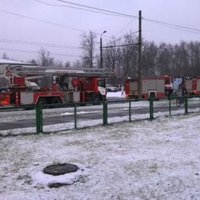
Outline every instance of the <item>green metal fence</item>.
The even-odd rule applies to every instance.
[[[161,100],[159,101],[151,97],[148,101],[140,100],[123,100],[109,101],[99,102],[99,108],[101,117],[98,119],[102,120],[101,124],[105,126],[114,123],[111,120],[113,116],[111,116],[111,109],[115,109],[115,116],[118,113],[120,117],[126,119],[121,121],[128,121],[130,122],[140,118],[138,118],[140,110],[145,116],[141,119],[147,119],[152,120],[158,117],[160,113],[164,113],[168,116],[177,115],[177,111],[184,115],[195,112],[200,112],[200,96],[194,96],[192,97],[184,96],[178,99],[176,96],[172,96],[167,99]],[[51,109],[60,108],[71,108],[73,115],[73,126],[70,128],[73,129],[83,128],[79,126],[80,118],[79,110],[86,107],[80,105],[77,103],[71,103],[73,104],[59,105],[58,104],[52,105],[39,105],[32,107],[35,111],[35,115],[36,133],[44,133],[44,126],[45,118],[44,114],[47,108],[51,107]],[[0,115],[8,110],[12,110],[14,108],[0,108]],[[127,112],[123,111],[123,114],[118,107],[116,110],[115,108],[116,104],[121,106],[124,110],[127,109]],[[137,104],[141,102],[145,102],[146,107],[143,106],[142,108],[138,107],[137,109]],[[183,103],[180,107],[176,104],[179,99]],[[88,106],[92,106],[90,107],[93,108],[93,103],[88,103]],[[17,109],[27,109],[27,107],[21,107]],[[91,108],[91,113],[96,110]],[[89,120],[87,121],[92,121],[92,116]],[[46,116],[49,114],[47,112]],[[66,123],[68,122],[63,122]]]

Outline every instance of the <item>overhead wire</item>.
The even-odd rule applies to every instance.
[[[119,16],[129,17],[132,18],[137,19],[140,17],[132,15],[118,12],[105,9],[103,9],[95,7],[90,6],[77,3],[71,2],[72,1],[62,0],[53,0],[56,1],[61,2],[69,4],[74,5],[81,7],[87,8],[95,10],[97,10],[113,14],[117,14]],[[171,23],[165,22],[160,21],[152,19],[142,17],[143,20],[158,24],[167,26],[171,28],[174,28],[179,30],[188,31],[200,32],[200,29],[190,27],[186,26],[179,25]]]
[[[53,0],[55,1],[67,4],[74,5],[70,7],[74,9],[78,9],[90,12],[99,11],[100,11],[100,14],[111,14],[115,16],[122,17],[127,17],[137,19],[140,17],[132,15],[123,13],[110,10],[99,8],[82,4],[77,3],[65,0]],[[171,23],[160,21],[152,19],[142,17],[143,20],[149,22],[154,23],[168,27],[174,29],[188,32],[195,33],[199,34],[200,33],[200,29],[198,29],[186,26],[179,25]],[[39,2],[41,3],[41,0],[33,0]],[[42,2],[44,4],[48,4],[50,3]],[[58,6],[66,6],[62,4],[63,5],[55,5]],[[119,31],[120,32],[124,31],[123,30]],[[118,34],[119,33],[115,34],[118,35]],[[74,7],[75,6],[77,7]]]
[[[130,44],[126,44],[116,45],[112,45],[101,47],[103,48],[107,49],[105,48],[110,48],[123,47],[132,46],[136,46],[139,44],[137,43],[134,43]]]
[[[7,51],[12,51],[16,53],[18,52],[29,53],[39,53],[39,51],[32,51],[28,50],[16,49],[2,48],[4,47],[0,48],[0,50]],[[52,52],[49,54],[58,56],[71,57],[79,57],[79,58],[82,56],[76,55],[67,54],[53,53]]]
[[[118,32],[114,35],[115,37],[120,34],[124,31],[125,31],[125,28],[126,30],[129,26],[133,21],[134,20],[132,20],[128,22],[126,26],[125,26]],[[136,31],[132,33],[137,33],[139,31]]]
[[[126,26],[117,33],[114,35],[117,35],[124,31],[134,19],[139,19],[139,17],[137,16],[132,15],[109,10],[95,7],[81,4],[72,2],[71,1],[61,0],[53,0],[62,3],[68,4],[70,5],[58,4],[60,5],[47,3],[46,2],[39,0],[33,0],[36,1],[36,2],[51,6],[67,7],[75,9],[83,10],[89,12],[93,12],[100,14],[112,15],[116,17],[127,17],[132,19]],[[143,20],[148,22],[153,23],[171,28],[178,30],[185,31],[193,33],[200,34],[200,29],[175,24],[161,21],[148,18],[142,17]],[[2,13],[11,15],[24,18],[31,20],[38,21],[44,23],[49,24],[60,27],[70,29],[84,33],[87,31],[81,29],[68,26],[57,23],[28,16],[17,13],[12,12],[0,9],[1,14]],[[43,45],[50,47],[67,48],[67,47],[57,45],[55,44],[39,43],[37,44]],[[1,42],[8,42],[12,43],[16,42],[21,43],[32,45],[36,45],[36,43],[31,42],[15,41],[10,41],[6,40],[8,41],[0,41]],[[67,55],[61,54],[65,57]],[[53,54],[56,55],[60,55],[58,54]],[[19,50],[22,51],[24,50]]]
[[[152,19],[146,18],[143,17],[142,19],[149,22],[154,23],[161,25],[167,26],[171,28],[173,28],[179,30],[186,31],[194,33],[200,33],[200,29],[188,27],[189,26],[184,26],[171,23],[161,21]]]
[[[43,46],[55,48],[59,48],[70,49],[80,49],[80,47],[79,47],[64,45],[55,44],[45,43],[31,42],[18,40],[4,39],[0,39],[0,43],[6,43],[15,44],[13,43],[19,44],[32,45],[39,46],[37,45]]]
[[[79,7],[74,7],[77,6],[81,6],[79,5],[84,6],[80,4],[77,5],[76,3],[70,2],[72,5],[76,5],[74,6],[70,6],[62,4],[53,4],[49,3],[39,0],[32,0],[41,4],[42,4],[50,6],[61,7],[65,7],[81,10],[95,13],[100,14],[115,16],[124,17],[126,14],[115,12],[113,12],[111,13],[107,11],[109,10],[99,9],[89,6]],[[136,16],[132,16],[134,19],[130,21],[133,21],[136,17],[137,18]],[[124,30],[120,30],[121,33]],[[100,35],[99,33],[96,34]],[[115,34],[117,35],[120,33]],[[130,15],[127,16],[130,17]],[[66,2],[61,2],[64,3]]]
[[[94,10],[99,11],[103,12],[99,14],[113,14],[116,16],[127,17],[131,18],[138,19],[138,16],[136,16],[128,14],[118,12],[105,9],[98,8],[86,5],[76,3],[64,0],[54,0],[56,1],[73,5],[77,6],[79,7],[72,7],[72,6],[69,8],[82,9],[84,8],[85,11],[93,12]],[[200,29],[175,24],[161,21],[142,17],[143,20],[146,21],[157,24],[167,26],[174,29],[191,32],[194,33],[199,33],[200,31]],[[7,14],[25,18],[28,19],[37,21],[53,25],[65,28],[71,29],[82,32],[87,32],[84,30],[80,29],[68,26],[67,26],[53,22],[32,17],[23,15],[18,13],[15,13],[8,11],[0,9],[0,12]],[[42,0],[33,0],[35,1],[49,5],[53,5],[54,4],[50,4],[40,1]],[[58,6],[65,6],[63,5],[55,5]]]
[[[60,4],[55,4],[47,3],[43,1],[39,0],[32,0],[41,4],[42,4],[50,6],[59,7],[64,7],[76,9],[80,10],[85,11],[96,13],[108,15],[119,16],[116,14],[114,14],[103,12],[93,10],[79,7],[71,6]]]
[[[38,18],[36,18],[24,15],[12,12],[0,9],[1,14],[2,13],[11,15],[19,17],[24,18],[31,20],[37,21],[48,24],[64,28],[70,29],[84,33],[87,31],[80,29],[64,25],[49,21],[40,19]]]
[[[56,1],[69,4],[74,5],[80,7],[87,8],[89,9],[104,12],[101,14],[110,13],[108,14],[113,14],[119,16],[127,17],[131,18],[129,17],[133,18],[138,19],[138,16],[131,15],[123,13],[118,12],[105,9],[94,7],[86,5],[81,4],[68,1],[64,0],[54,0]]]
[[[136,16],[128,14],[118,12],[105,9],[98,8],[81,4],[76,3],[64,0],[54,0],[56,1],[73,5],[78,6],[80,7],[76,7],[70,6],[70,8],[79,9],[86,10],[84,11],[94,12],[94,10],[99,11],[101,11],[100,14],[112,14],[115,16],[128,17],[133,19],[138,19],[138,16]],[[45,20],[24,15],[17,13],[12,12],[0,9],[0,12],[3,13],[20,17],[40,22],[57,26],[64,28],[70,29],[84,33],[87,31],[81,29],[72,27]],[[167,26],[167,27],[183,31],[192,32],[190,33],[195,33],[199,34],[200,33],[200,29],[175,24],[161,21],[148,18],[142,17],[143,20],[148,22],[155,23],[160,25]],[[40,0],[33,0],[47,5],[59,6],[63,6],[67,7],[64,5],[56,5],[47,3]],[[122,28],[122,30],[120,32],[124,30]],[[129,21],[128,25],[130,23]]]

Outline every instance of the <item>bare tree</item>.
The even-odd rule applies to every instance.
[[[123,77],[124,81],[127,77],[137,77],[138,61],[138,49],[137,42],[138,44],[138,39],[132,32],[126,35],[125,34],[123,43],[127,45],[123,47],[123,73]]]
[[[82,60],[83,62],[83,66],[86,67],[93,68],[94,62],[94,57],[95,45],[96,33],[95,33],[91,31],[90,30],[88,34],[83,34],[82,36],[81,47],[83,51],[83,56]]]
[[[188,69],[188,75],[192,74],[190,73],[192,72],[197,75],[199,76],[200,74],[200,43],[198,42],[190,42],[188,45],[187,49],[188,49],[189,62],[189,66],[190,66]]]
[[[104,51],[104,61],[106,68],[115,73],[115,78],[111,78],[111,83],[116,84],[124,84],[125,81],[127,77],[135,77],[137,76],[138,60],[138,50],[137,46],[138,40],[136,36],[131,32],[127,34],[122,38],[123,39],[119,38],[118,39],[112,38],[110,42],[107,43],[108,48]]]
[[[8,55],[4,52],[2,56],[3,59],[9,59]]]
[[[38,65],[37,61],[34,59],[30,59],[32,60],[28,61],[34,65]]]
[[[54,58],[50,57],[50,52],[46,50],[42,49],[39,51],[39,55],[38,64],[44,66],[54,66]]]
[[[82,62],[81,64],[80,60],[78,60],[76,61],[72,64],[73,69],[74,68],[81,68],[82,66]]]
[[[164,43],[162,43],[158,46],[157,47],[157,57],[155,65],[158,73],[160,75],[166,75],[164,74],[170,75],[174,74],[175,70],[176,71],[174,63],[174,59],[175,53],[174,54],[175,47],[172,45]]]
[[[71,64],[70,61],[69,61],[65,63],[64,67],[66,68],[70,68]]]
[[[109,43],[106,45],[110,48],[106,48],[103,54],[105,66],[109,71],[114,72],[115,76],[116,76],[115,78],[113,77],[110,78],[110,82],[114,85],[121,83],[121,80],[118,79],[121,79],[121,71],[120,66],[121,68],[122,53],[121,49],[116,45],[120,44],[120,39],[116,39],[113,37]]]

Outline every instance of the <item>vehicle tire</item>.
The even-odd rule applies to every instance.
[[[58,97],[54,97],[52,98],[50,103],[53,104],[57,104],[62,103],[61,99]]]
[[[100,105],[100,103],[102,100],[101,96],[100,95],[96,95],[94,98],[93,103],[94,101],[93,105]]]
[[[88,97],[88,101],[91,102],[93,102],[95,98],[94,94],[92,93],[90,93]]]
[[[60,98],[58,97],[54,97],[50,99],[49,100],[47,103],[52,105],[49,106],[49,108],[57,108],[60,106],[56,104],[61,104],[62,102]]]

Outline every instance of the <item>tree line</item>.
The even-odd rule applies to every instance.
[[[141,72],[142,76],[151,76],[166,75],[170,75],[174,77],[192,77],[200,75],[200,42],[196,41],[187,42],[183,41],[177,44],[170,44],[163,42],[159,44],[155,44],[154,42],[145,41],[143,38],[142,47],[142,55]],[[109,42],[103,47],[103,67],[115,73],[116,77],[110,80],[112,84],[123,84],[127,77],[137,77],[138,73],[138,37],[134,33],[130,32],[131,33],[127,34],[120,38],[111,38]],[[94,39],[96,39],[96,34],[89,31],[89,35],[84,35],[82,42],[82,47],[86,55],[83,61],[83,65],[87,67],[94,67],[99,66],[99,55],[94,56],[87,51],[89,45],[90,48],[90,52],[94,52],[95,45],[94,44]],[[92,43],[89,43],[91,38]],[[118,45],[123,44],[125,45]]]
[[[154,42],[145,41],[143,38],[142,47],[142,55],[141,72],[142,76],[167,75],[171,75],[175,77],[185,77],[189,76],[192,77],[200,75],[200,42],[196,41],[187,42],[183,41],[179,43],[175,44],[170,44],[163,42],[159,44],[155,44]],[[114,72],[116,76],[109,79],[109,82],[113,84],[123,84],[127,77],[137,77],[138,67],[138,38],[136,34],[131,32],[119,38],[112,37],[107,43],[102,46],[103,68],[107,69],[112,72]],[[89,31],[90,32],[81,36],[82,40],[80,45],[82,50],[82,59],[77,61],[73,63],[68,62],[63,64],[63,63],[57,60],[57,61],[51,56],[49,52],[43,49],[40,50],[37,60],[33,59],[30,61],[34,64],[48,66],[50,65],[56,67],[73,67],[100,68],[100,52],[98,38],[96,33]],[[7,56],[4,53],[3,57]]]

